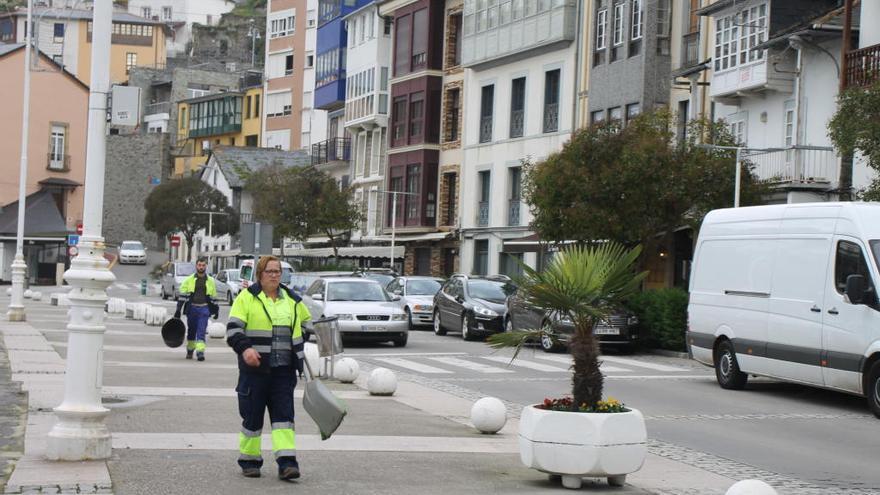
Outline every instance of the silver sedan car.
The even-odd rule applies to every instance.
[[[403,347],[407,344],[409,325],[406,314],[399,304],[399,296],[390,296],[378,282],[366,278],[344,277],[329,277],[316,280],[306,291],[303,299],[313,318],[337,316],[340,334],[345,339],[367,340],[380,342],[391,341],[395,347]]]
[[[440,278],[421,276],[405,276],[396,278],[385,287],[389,294],[401,296],[400,304],[406,313],[411,328],[418,326],[433,327],[433,302],[435,294],[441,289],[444,280]]]

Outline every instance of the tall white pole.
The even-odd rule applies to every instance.
[[[17,228],[16,241],[16,253],[11,266],[12,272],[12,293],[7,315],[9,321],[26,321],[26,315],[23,303],[24,282],[27,272],[27,268],[23,254],[23,244],[26,201],[26,193],[28,156],[30,97],[30,83],[31,41],[33,37],[32,10],[32,0],[28,0],[25,40],[24,73],[23,102],[20,167]]]
[[[735,190],[734,207],[737,208],[740,206],[741,180],[741,154],[742,148],[738,147],[736,148],[735,169]]]
[[[104,307],[107,300],[106,288],[116,280],[103,256],[105,247],[102,235],[102,221],[106,142],[107,97],[110,90],[110,73],[109,69],[112,19],[112,0],[95,0],[93,10],[93,25],[91,55],[91,85],[89,103],[83,221],[83,235],[80,242],[80,251],[64,277],[72,287],[70,294],[71,307],[69,315],[64,401],[54,409],[57,420],[48,435],[46,453],[47,459],[74,461],[109,458],[111,454],[111,435],[103,420],[109,412],[101,403],[103,368]]]
[[[392,225],[391,236],[391,248],[390,257],[391,261],[390,268],[394,271],[394,262],[395,258],[394,254],[395,248],[396,218],[397,191],[392,191],[393,198],[392,203],[392,217],[391,221]]]

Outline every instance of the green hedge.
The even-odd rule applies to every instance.
[[[671,288],[667,289],[650,290],[640,293],[631,299],[628,304],[630,310],[634,312],[638,318],[643,343],[649,347],[682,352],[686,351],[685,336],[687,320],[688,293],[682,289]]]

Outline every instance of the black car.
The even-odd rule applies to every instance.
[[[516,290],[509,278],[502,276],[472,276],[457,274],[449,278],[434,298],[433,326],[435,334],[444,335],[449,331],[460,331],[463,339],[468,340],[481,336],[504,331],[504,319],[506,311],[505,300]]]
[[[566,316],[553,311],[549,311],[528,305],[518,294],[513,294],[508,298],[505,322],[505,331],[546,329],[539,343],[542,349],[547,352],[563,351],[574,332],[574,326],[571,320]],[[619,312],[614,314],[605,321],[598,323],[593,330],[594,335],[598,338],[601,345],[614,346],[619,346],[628,350],[635,346],[639,341],[638,322],[635,316],[627,312]]]

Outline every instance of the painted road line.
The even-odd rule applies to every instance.
[[[633,359],[614,356],[601,356],[602,361],[610,362],[627,366],[632,366],[650,369],[657,371],[674,372],[686,372],[690,370],[681,367],[677,367],[659,364]]]
[[[238,364],[219,364],[199,362],[201,363],[195,363],[181,359],[180,362],[159,362],[137,361],[105,361],[103,365],[111,367],[132,367],[155,368],[185,368],[191,370],[202,368],[209,369],[223,369],[238,370]]]
[[[512,454],[520,452],[515,436],[430,437],[426,436],[381,436],[359,435],[335,435],[323,442],[319,435],[296,434],[297,451],[425,452]],[[130,433],[113,431],[112,444],[114,449],[173,450],[213,450],[234,451],[238,444],[238,433]],[[262,445],[269,447],[271,443],[271,435],[263,435]]]
[[[174,387],[145,387],[123,386],[103,386],[102,393],[106,396],[143,396],[166,397],[236,397],[237,393],[233,387],[225,388],[196,388]],[[345,400],[383,400],[382,397],[369,395],[365,390],[337,390],[332,393],[338,398]],[[302,398],[304,391],[300,388],[294,391],[294,398]]]
[[[572,365],[572,360],[570,356],[541,355],[532,356],[538,359],[560,363],[570,366]],[[601,367],[602,372],[622,373],[633,372],[631,369],[609,366],[603,363]]]
[[[570,370],[566,369],[534,362],[523,360],[518,358],[512,361],[509,357],[499,356],[480,356],[481,358],[511,366],[516,366],[530,369],[545,372],[557,372],[570,373]]]
[[[154,337],[162,335],[159,330],[151,332],[145,331],[133,331],[111,330],[107,330],[103,333],[106,335],[121,336],[145,336]],[[46,333],[68,333],[68,330],[64,329],[42,329],[41,332]]]
[[[406,357],[429,356],[466,356],[469,354],[465,352],[412,352],[390,353],[348,353],[344,353],[344,357],[362,357],[366,358],[371,357]]]
[[[428,357],[428,359],[447,365],[457,367],[488,374],[513,373],[514,370],[504,369],[479,363],[453,357]]]
[[[142,346],[131,346],[109,345],[103,345],[102,348],[105,351],[120,352],[135,352],[139,353],[152,352],[157,352],[165,353],[172,352],[176,353],[181,351],[183,347],[178,348]],[[53,342],[52,344],[59,347],[66,347],[68,346],[67,342]],[[208,349],[213,349],[209,345]],[[215,347],[215,349],[219,349],[221,347]],[[225,350],[226,346],[223,347]]]
[[[432,374],[450,374],[454,372],[445,370],[406,359],[398,358],[376,358],[375,361],[382,362],[397,367],[411,370],[419,373]]]

